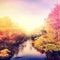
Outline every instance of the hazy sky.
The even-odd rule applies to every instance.
[[[40,26],[40,25],[44,25],[44,18],[47,18],[48,16],[48,15],[55,6],[56,3],[60,3],[60,0],[0,0],[0,17],[9,16],[12,20],[12,21],[17,23],[28,31],[32,31],[34,29]]]

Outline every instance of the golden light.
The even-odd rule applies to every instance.
[[[15,23],[21,28],[22,28],[29,34],[34,30],[39,27],[43,25],[44,25],[44,19],[41,18],[41,20],[39,16],[38,17],[30,16],[26,15],[28,16],[22,15],[19,17],[15,17],[15,20],[14,17],[10,17],[13,18],[11,20]]]

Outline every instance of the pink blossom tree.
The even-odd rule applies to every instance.
[[[59,34],[60,30],[60,4],[56,4],[56,6],[55,7],[49,15],[46,21],[47,26],[52,28],[55,32],[56,36],[55,37],[56,40],[59,40],[60,38],[59,39],[60,32]]]

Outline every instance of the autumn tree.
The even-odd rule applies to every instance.
[[[46,27],[47,25],[49,29],[50,28],[51,33],[52,31],[52,36],[54,34],[55,35],[54,38],[56,40],[60,40],[60,4],[56,4],[55,7],[49,15],[47,19],[46,20]]]
[[[1,55],[0,53],[0,58],[3,57],[1,58],[5,57],[10,57],[10,55],[8,54],[12,52],[12,54],[17,53],[15,52],[19,50],[17,50],[19,46],[19,45],[22,41],[25,35],[25,34],[22,29],[17,26],[17,25],[13,23],[9,17],[2,17],[4,18],[0,18],[0,51]],[[8,53],[8,52],[9,50],[10,52]],[[7,49],[8,51],[6,51]],[[3,56],[3,54],[4,54],[4,55]],[[9,56],[7,56],[7,55],[8,55]],[[3,59],[2,58],[2,60],[3,60]]]
[[[37,50],[41,52],[45,52],[48,59],[46,60],[60,60],[60,5],[58,4],[56,5],[55,6],[55,7],[51,13],[50,13],[48,17],[45,21],[46,21],[46,25],[44,30],[46,30],[46,33],[42,35],[37,39],[34,41],[34,46]],[[44,32],[42,31],[41,31],[42,33]]]

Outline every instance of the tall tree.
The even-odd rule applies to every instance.
[[[59,31],[60,33],[60,4],[56,4],[55,7],[49,15],[47,19],[46,18],[46,23],[48,27],[52,28],[50,29],[53,29],[53,31],[56,31],[54,32],[56,36],[54,37],[57,41],[58,40],[60,39],[59,35],[60,35]]]

